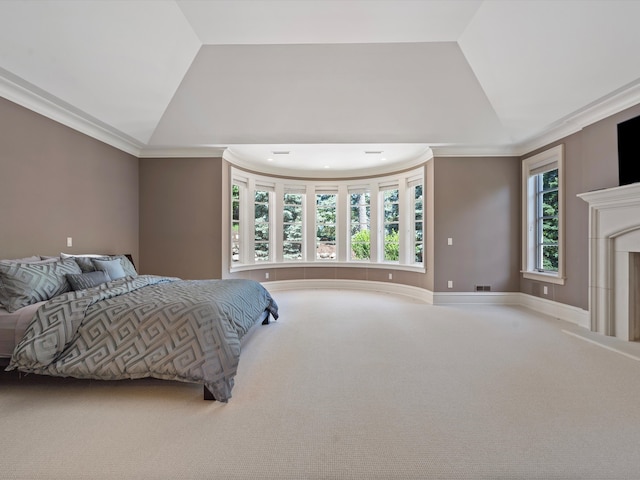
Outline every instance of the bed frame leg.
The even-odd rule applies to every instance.
[[[214,396],[206,386],[203,386],[204,390],[204,400],[209,401],[214,401],[216,400]]]

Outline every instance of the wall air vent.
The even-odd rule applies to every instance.
[[[272,154],[275,155],[286,155],[290,154],[290,151],[272,151]]]
[[[491,291],[491,286],[489,285],[476,285],[475,287],[475,291],[480,292],[487,292]]]
[[[368,155],[381,154],[384,152],[382,151],[365,151],[364,153]]]

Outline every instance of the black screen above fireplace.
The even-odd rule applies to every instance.
[[[640,116],[628,120],[617,124],[618,144],[619,185],[625,185],[637,182],[640,182]]]

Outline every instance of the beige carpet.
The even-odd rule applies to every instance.
[[[272,325],[256,327],[245,342],[232,399],[228,404],[201,401],[202,387],[154,380],[112,382],[82,381],[29,376],[20,380],[11,375],[0,375],[0,478],[17,479],[513,479],[640,479],[640,362],[561,331],[566,329],[580,333],[580,329],[521,308],[481,306],[465,307],[428,306],[403,297],[375,293],[319,290],[275,293],[282,319]]]

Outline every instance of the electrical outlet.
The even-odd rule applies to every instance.
[[[548,295],[548,288],[547,286],[543,286],[543,293],[544,295]]]
[[[67,247],[72,247],[73,244],[72,237],[67,237]]]
[[[450,236],[447,241],[447,244],[450,246],[454,245],[453,244],[453,240]]]
[[[265,272],[265,279],[269,279],[269,272]]]
[[[388,274],[388,279],[391,280],[393,279],[393,274],[391,273]]]
[[[451,289],[452,287],[453,289],[453,281],[451,280],[450,279],[447,283],[447,288]]]

